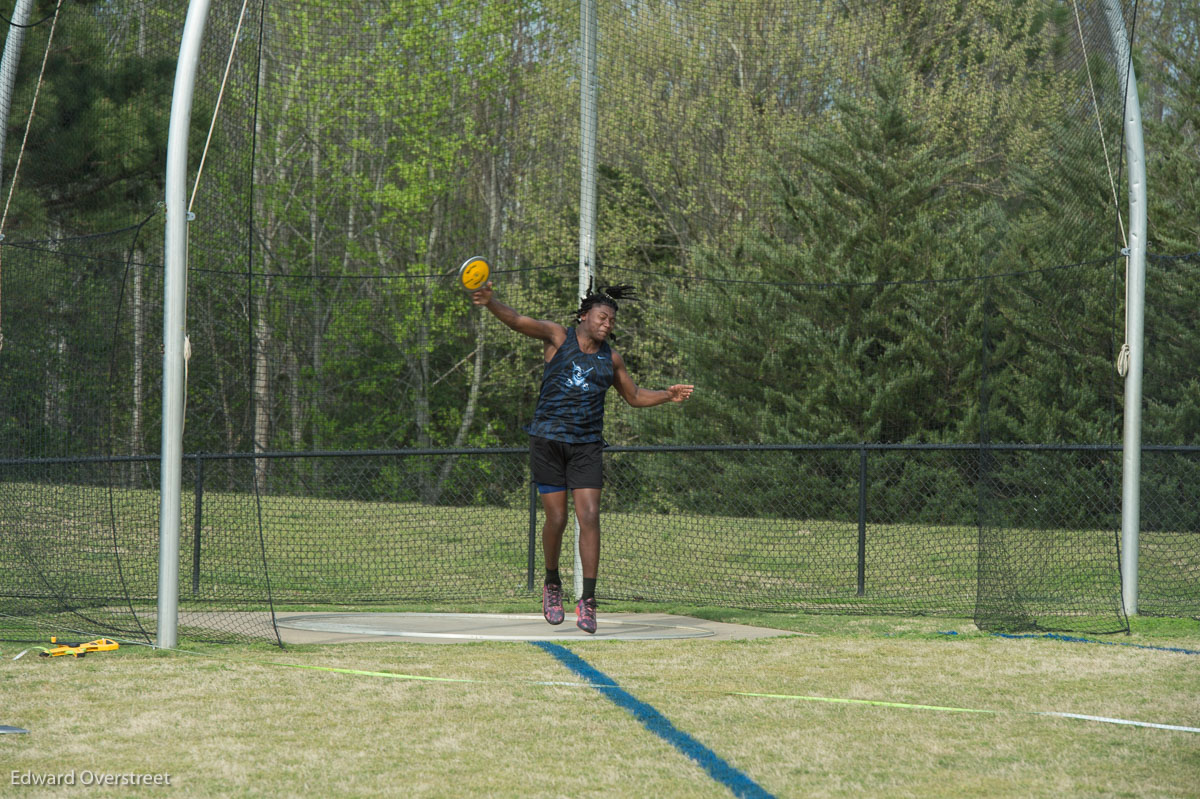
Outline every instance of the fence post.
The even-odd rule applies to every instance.
[[[534,587],[534,578],[536,535],[537,509],[537,497],[536,484],[531,478],[530,485],[529,516],[527,562],[527,590],[532,591]]]
[[[198,594],[200,578],[202,516],[203,479],[204,461],[197,453],[195,457],[196,463],[196,470],[194,496],[194,531],[193,554],[192,583],[192,595]]]
[[[867,471],[867,449],[865,443],[859,449],[859,481],[858,514],[857,574],[857,596],[865,596],[865,564],[866,530]]]

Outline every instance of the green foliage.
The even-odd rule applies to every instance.
[[[961,159],[930,146],[903,101],[900,72],[894,68],[877,77],[872,100],[837,101],[826,129],[800,146],[801,173],[777,169],[773,212],[769,224],[749,236],[730,254],[712,246],[696,251],[697,269],[711,281],[698,290],[671,294],[672,316],[688,320],[682,330],[666,333],[678,350],[687,353],[692,379],[706,388],[696,396],[714,439],[741,441],[903,441],[953,438],[977,376],[979,327],[970,314],[979,292],[973,283],[921,282],[959,276],[969,262],[938,243],[965,239],[957,233],[974,225],[969,214],[949,212],[967,200],[950,185],[966,166]],[[736,343],[728,336],[696,335],[713,330],[736,332]],[[944,415],[930,416],[940,405]]]
[[[852,2],[831,10],[762,0],[601,4],[598,281],[638,283],[644,299],[622,308],[615,342],[638,385],[697,384],[688,405],[636,412],[610,397],[607,434],[612,443],[945,442],[1114,442],[1122,388],[1113,366],[1120,335],[1121,231],[1120,86],[1100,24],[1060,3],[914,0],[886,7]],[[240,10],[213,9],[193,120],[193,158],[221,93],[222,103],[198,188],[190,241],[188,449],[213,451],[519,445],[538,390],[542,350],[469,305],[446,276],[470,253],[491,258],[498,297],[524,313],[565,323],[574,304],[579,192],[578,4],[313,0],[249,10],[227,84],[221,70]],[[162,156],[182,5],[75,3],[64,6],[6,231],[9,241],[112,229],[145,219],[161,196]],[[132,312],[142,313],[144,382],[136,415],[153,420],[158,370],[157,274],[148,268],[135,298],[127,243],[95,249],[103,268],[43,255],[25,264],[6,246],[2,309],[10,348],[29,343],[26,359],[5,369],[4,433],[20,450],[68,446],[89,423],[132,437]],[[1138,40],[1151,178],[1151,247],[1176,256],[1198,250],[1196,10],[1150,1],[1140,13],[1149,33]],[[1199,413],[1196,261],[1151,261],[1147,323],[1147,442],[1196,443]],[[772,501],[779,489],[754,483],[751,469],[703,462],[692,476],[661,464],[638,468],[648,507],[718,506],[688,479],[718,469],[734,489]],[[943,499],[971,477],[916,465],[884,492],[937,484],[916,515],[969,514],[967,501]],[[48,28],[29,30],[5,152],[5,175],[11,175]],[[832,495],[854,487],[854,465],[795,478],[802,491]],[[161,241],[157,220],[138,238],[137,259],[156,265]],[[447,460],[417,482],[434,499],[458,466]],[[362,480],[376,492],[410,490],[383,472]],[[70,377],[78,386],[71,400],[52,401]],[[1181,489],[1167,481],[1153,489],[1174,498]],[[120,393],[106,396],[109,362]],[[48,410],[71,408],[68,424]],[[152,422],[139,451],[153,447]],[[279,486],[301,479],[280,470]]]
[[[1151,3],[1149,21],[1163,25],[1168,36],[1145,46],[1139,67],[1156,66],[1148,85],[1149,105],[1144,121],[1147,157],[1150,247],[1153,252],[1176,257],[1150,258],[1146,267],[1145,439],[1149,444],[1200,444],[1200,379],[1195,368],[1200,349],[1196,334],[1196,310],[1200,293],[1200,176],[1200,11],[1186,4],[1176,8]]]
[[[50,25],[35,26],[27,35],[8,124],[3,171],[10,180],[21,156],[18,187],[5,235],[36,236],[49,229],[63,235],[94,233],[126,226],[150,214],[161,195],[165,162],[168,109],[159,98],[169,97],[174,73],[174,53],[136,48],[104,37],[95,3],[80,3],[78,8],[64,13],[56,29],[40,89],[37,82]],[[29,113],[36,91],[37,103],[31,122]],[[21,153],[27,122],[31,126]]]

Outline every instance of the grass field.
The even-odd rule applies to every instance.
[[[970,609],[979,537],[974,527],[872,523],[868,529],[866,596],[856,597],[857,524],[821,520],[606,513],[601,612],[644,609],[789,630],[801,635],[746,641],[582,641],[568,649],[770,796],[1200,797],[1200,733],[1040,714],[1064,713],[1200,728],[1200,621],[1135,617],[1132,634],[1098,638],[1102,643],[988,636],[954,610]],[[29,644],[0,641],[0,724],[27,728],[29,735],[0,735],[0,795],[61,796],[69,787],[31,783],[70,776],[92,796],[148,795],[159,791],[188,796],[729,796],[730,788],[614,699],[613,691],[588,685],[551,652],[527,643],[424,644],[369,643],[273,648],[265,643],[203,644],[185,637],[186,653],[130,645],[85,659],[13,657]],[[190,594],[193,522],[187,497],[180,560],[183,607],[244,609],[264,607],[264,559],[277,609],[533,611],[537,600],[525,590],[528,510],[265,497],[207,492],[197,593]],[[0,486],[0,578],[9,602],[55,605],[58,594],[102,598],[91,606],[121,617],[121,586],[150,614],[157,576],[157,493],[9,483]],[[1054,576],[1065,547],[1106,547],[1113,531],[1041,531],[1034,553]],[[1078,564],[1047,581],[1082,594],[1112,592],[1105,561]],[[713,597],[874,613],[923,610],[926,616],[823,615],[710,606]],[[81,785],[81,780],[146,774],[170,775],[171,786]],[[1142,568],[1192,573],[1177,554],[1144,559]]]
[[[0,735],[0,796],[61,796],[70,788],[18,784],[57,775],[169,775],[171,787],[87,787],[87,796],[171,795],[190,796],[610,796],[721,797],[732,793],[691,759],[534,644],[489,642],[473,644],[368,643],[297,647],[193,645],[186,654],[131,646],[81,659],[14,657],[25,644],[0,644],[0,723],[27,728],[28,735]],[[1049,711],[1200,728],[1200,654],[1200,639],[1200,622],[1135,618],[1133,633],[1086,643],[1044,638],[1010,639],[983,634],[963,619],[837,617],[671,606],[667,610],[792,630],[807,635],[742,641],[585,641],[569,649],[774,796],[1051,797],[1200,797],[1200,733],[1037,715]],[[992,711],[982,713],[814,700],[818,697]],[[295,665],[405,675],[409,678],[315,670]],[[741,695],[749,693],[810,697],[793,699]]]

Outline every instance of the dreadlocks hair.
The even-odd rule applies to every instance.
[[[577,321],[593,307],[598,304],[608,305],[615,310],[619,310],[617,300],[636,300],[635,287],[631,285],[613,285],[590,288],[582,300],[579,308],[576,313]]]

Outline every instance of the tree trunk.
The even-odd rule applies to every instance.
[[[144,254],[140,247],[134,253],[132,268],[131,303],[133,332],[132,348],[132,404],[129,439],[129,455],[134,456],[140,454],[143,438],[143,355],[144,345],[143,268]],[[131,461],[129,465],[128,482],[129,487],[134,487],[138,465]]]
[[[472,328],[474,335],[474,352],[472,376],[462,420],[453,443],[453,448],[463,448],[477,410],[485,360],[485,326],[482,312],[475,311],[472,320]],[[488,256],[494,258],[500,252],[502,227],[500,177],[495,155],[492,155],[485,171],[486,184],[485,194],[489,212],[488,243]],[[455,456],[449,456],[442,465],[438,481],[438,496],[440,497],[455,460]]]
[[[268,352],[271,334],[267,316],[267,298],[270,279],[264,280],[264,290],[255,296],[254,307],[253,357],[254,361],[253,397],[254,401],[253,428],[253,448],[255,453],[265,451],[269,448],[270,434],[270,378]],[[264,459],[255,459],[255,481],[259,490],[265,490],[266,485],[268,460]]]
[[[217,389],[221,407],[226,451],[231,453],[237,451],[237,436],[224,368],[222,366],[223,360],[218,354],[222,352],[215,337],[215,327],[213,322],[217,317],[212,305],[211,295],[205,295],[206,309],[202,321],[202,327],[208,338],[208,350],[212,355],[214,370],[217,381]]]
[[[291,446],[294,451],[301,451],[303,447],[303,421],[304,417],[300,386],[300,360],[296,346],[292,343],[298,338],[290,335],[286,344],[287,349],[285,365],[288,385],[290,411],[290,432]]]
[[[261,113],[255,121],[256,138],[261,142],[270,142],[269,167],[262,167],[257,156],[253,168],[255,186],[254,219],[260,221],[257,229],[263,285],[248,309],[252,315],[254,375],[253,396],[254,409],[252,437],[254,452],[263,452],[271,447],[271,380],[270,361],[273,334],[268,317],[272,296],[272,254],[282,246],[282,221],[275,203],[268,202],[266,187],[285,185],[284,167],[287,163],[284,136],[290,126],[277,123],[273,140],[265,136]],[[280,120],[286,119],[300,85],[299,76],[301,66],[297,64],[289,80],[281,81],[282,101],[277,113]],[[264,490],[269,471],[267,459],[255,459],[255,477],[257,488]],[[259,68],[259,86],[267,86],[267,65],[272,56],[264,51]],[[251,274],[251,289],[254,278]]]

